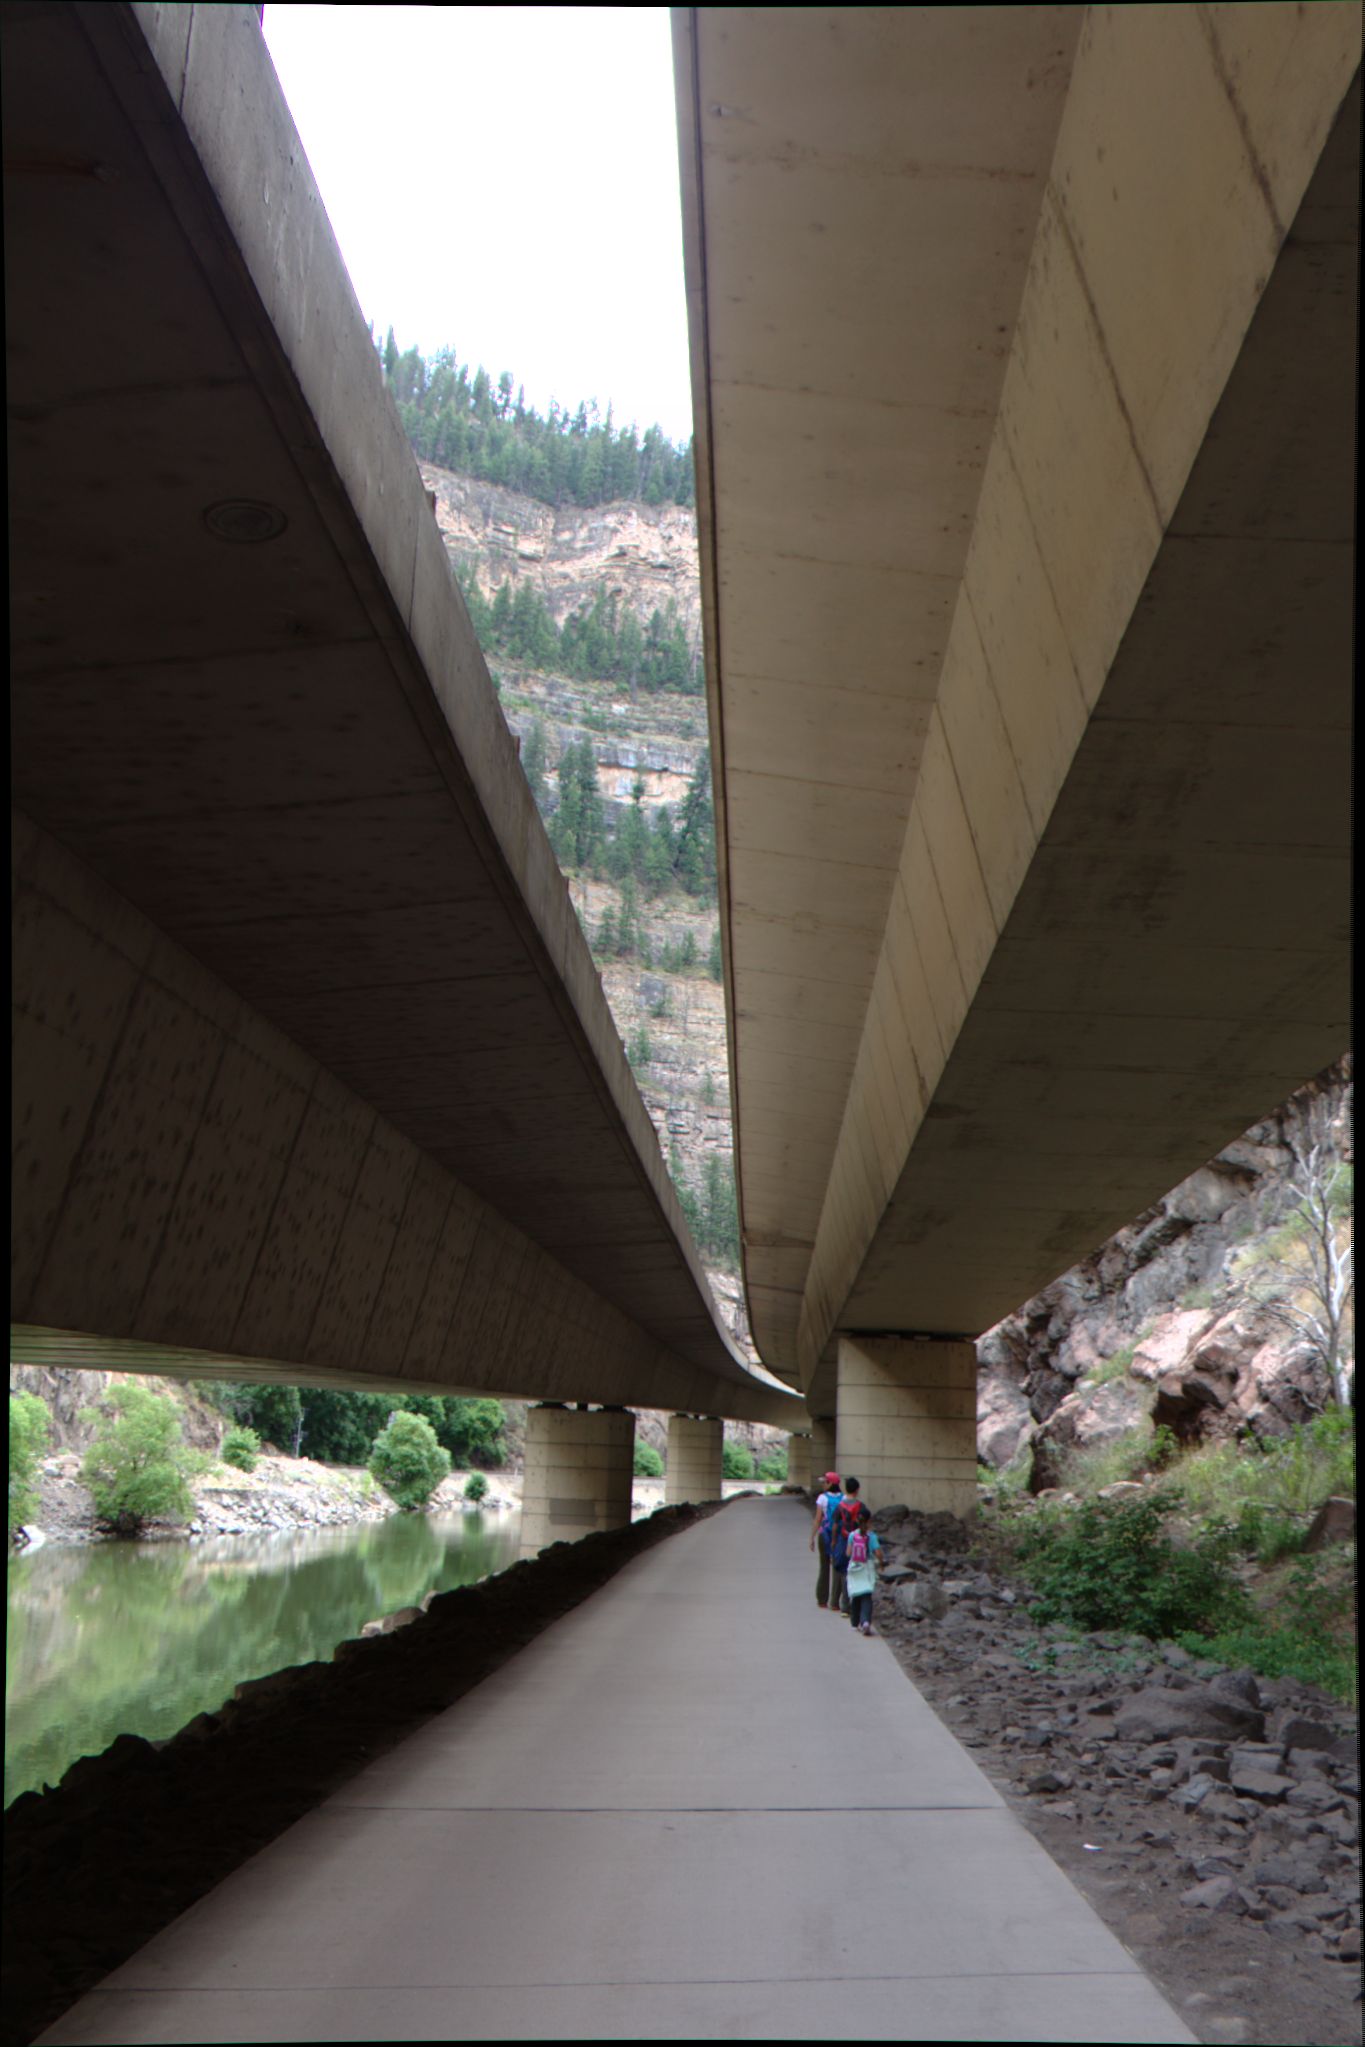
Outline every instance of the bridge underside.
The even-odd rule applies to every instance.
[[[1341,1051],[1347,1038],[1360,9],[681,10],[676,21],[705,590],[745,1268],[752,1323],[764,1360],[831,1415],[849,1338],[972,1337],[1080,1257]]]
[[[5,230],[10,472],[17,1034],[12,1312],[29,1355],[87,1357],[91,1338],[120,1345],[123,1360],[332,1380],[689,1408],[780,1421],[801,1410],[745,1370],[720,1322],[451,574],[412,458],[249,6],[34,5],[4,11]]]

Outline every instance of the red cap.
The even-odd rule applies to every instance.
[[[826,1472],[824,1479],[825,1486],[833,1486],[837,1487],[840,1483],[839,1473],[835,1472]]]

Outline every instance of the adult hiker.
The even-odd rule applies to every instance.
[[[830,1471],[825,1474],[823,1488],[817,1498],[809,1545],[812,1552],[818,1549],[819,1557],[816,1592],[817,1605],[822,1609],[829,1608],[830,1577],[831,1573],[829,1543],[830,1525],[843,1499],[839,1473]],[[833,1610],[838,1611],[837,1600]]]
[[[850,1610],[846,1582],[849,1537],[857,1526],[862,1506],[859,1479],[849,1476],[843,1480],[843,1497],[831,1510],[826,1537],[830,1567],[830,1611],[847,1614]]]

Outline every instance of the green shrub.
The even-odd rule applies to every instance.
[[[722,1466],[723,1478],[731,1480],[751,1480],[754,1476],[754,1464],[751,1452],[740,1444],[725,1442],[722,1449]]]
[[[1181,1644],[1192,1652],[1234,1667],[1247,1667],[1270,1678],[1285,1677],[1326,1690],[1354,1708],[1358,1698],[1358,1670],[1353,1638],[1354,1602],[1354,1559],[1344,1547],[1334,1558],[1299,1557],[1286,1572],[1269,1609],[1222,1628],[1210,1638],[1181,1635]]]
[[[651,1041],[646,1028],[640,1023],[632,1033],[627,1043],[627,1058],[633,1070],[638,1072],[651,1063],[653,1054]]]
[[[788,1475],[788,1454],[786,1446],[777,1446],[758,1462],[756,1469],[757,1476],[762,1480],[779,1485],[786,1482]]]
[[[373,1444],[368,1469],[402,1511],[415,1511],[425,1506],[451,1468],[449,1455],[438,1443],[432,1426],[424,1417],[404,1411],[397,1411]]]
[[[226,1430],[220,1450],[221,1461],[249,1473],[254,1471],[260,1451],[260,1439],[255,1430],[241,1425],[235,1425]]]
[[[135,1383],[114,1387],[101,1409],[86,1409],[81,1417],[99,1425],[82,1463],[81,1477],[92,1496],[98,1518],[120,1535],[134,1535],[151,1519],[187,1521],[193,1513],[193,1500],[187,1480],[204,1469],[209,1461],[184,1445],[180,1410],[172,1399]]]
[[[477,1503],[485,1497],[488,1491],[488,1480],[482,1472],[475,1471],[468,1476],[463,1491],[463,1498],[473,1503]]]
[[[664,1461],[658,1450],[645,1441],[637,1439],[634,1446],[634,1476],[655,1479],[662,1476],[665,1470]]]
[[[38,1495],[35,1479],[38,1465],[50,1440],[50,1420],[45,1403],[36,1394],[20,1393],[9,1396],[9,1455],[8,1532],[12,1538],[16,1530],[34,1519],[38,1511]]]
[[[1087,1630],[1117,1627],[1158,1641],[1186,1632],[1205,1637],[1242,1622],[1250,1611],[1247,1597],[1231,1567],[1234,1536],[1224,1523],[1210,1524],[1184,1546],[1176,1546],[1161,1524],[1175,1502],[1170,1492],[1154,1490],[1140,1498],[1087,1503],[1072,1511],[1037,1516],[1022,1538],[1021,1557],[1026,1573],[1042,1596],[1032,1611],[1037,1622],[1067,1621]]]

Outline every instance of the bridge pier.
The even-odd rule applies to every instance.
[[[839,1334],[838,1345],[837,1468],[843,1477],[851,1473],[860,1479],[862,1498],[873,1508],[901,1503],[921,1511],[947,1510],[963,1518],[974,1510],[976,1495],[976,1350],[972,1341]]]
[[[810,1433],[810,1477],[812,1490],[817,1492],[821,1489],[825,1473],[836,1468],[836,1422],[833,1416],[813,1418]]]
[[[807,1491],[811,1490],[812,1456],[812,1440],[809,1433],[791,1433],[788,1439],[788,1484],[801,1487]]]
[[[722,1497],[722,1455],[723,1425],[720,1417],[675,1413],[669,1418],[665,1503],[670,1505],[715,1500]]]
[[[635,1416],[624,1408],[568,1407],[548,1402],[528,1410],[524,1470],[521,1554],[528,1557],[557,1540],[574,1540],[593,1531],[627,1526],[631,1518]]]

